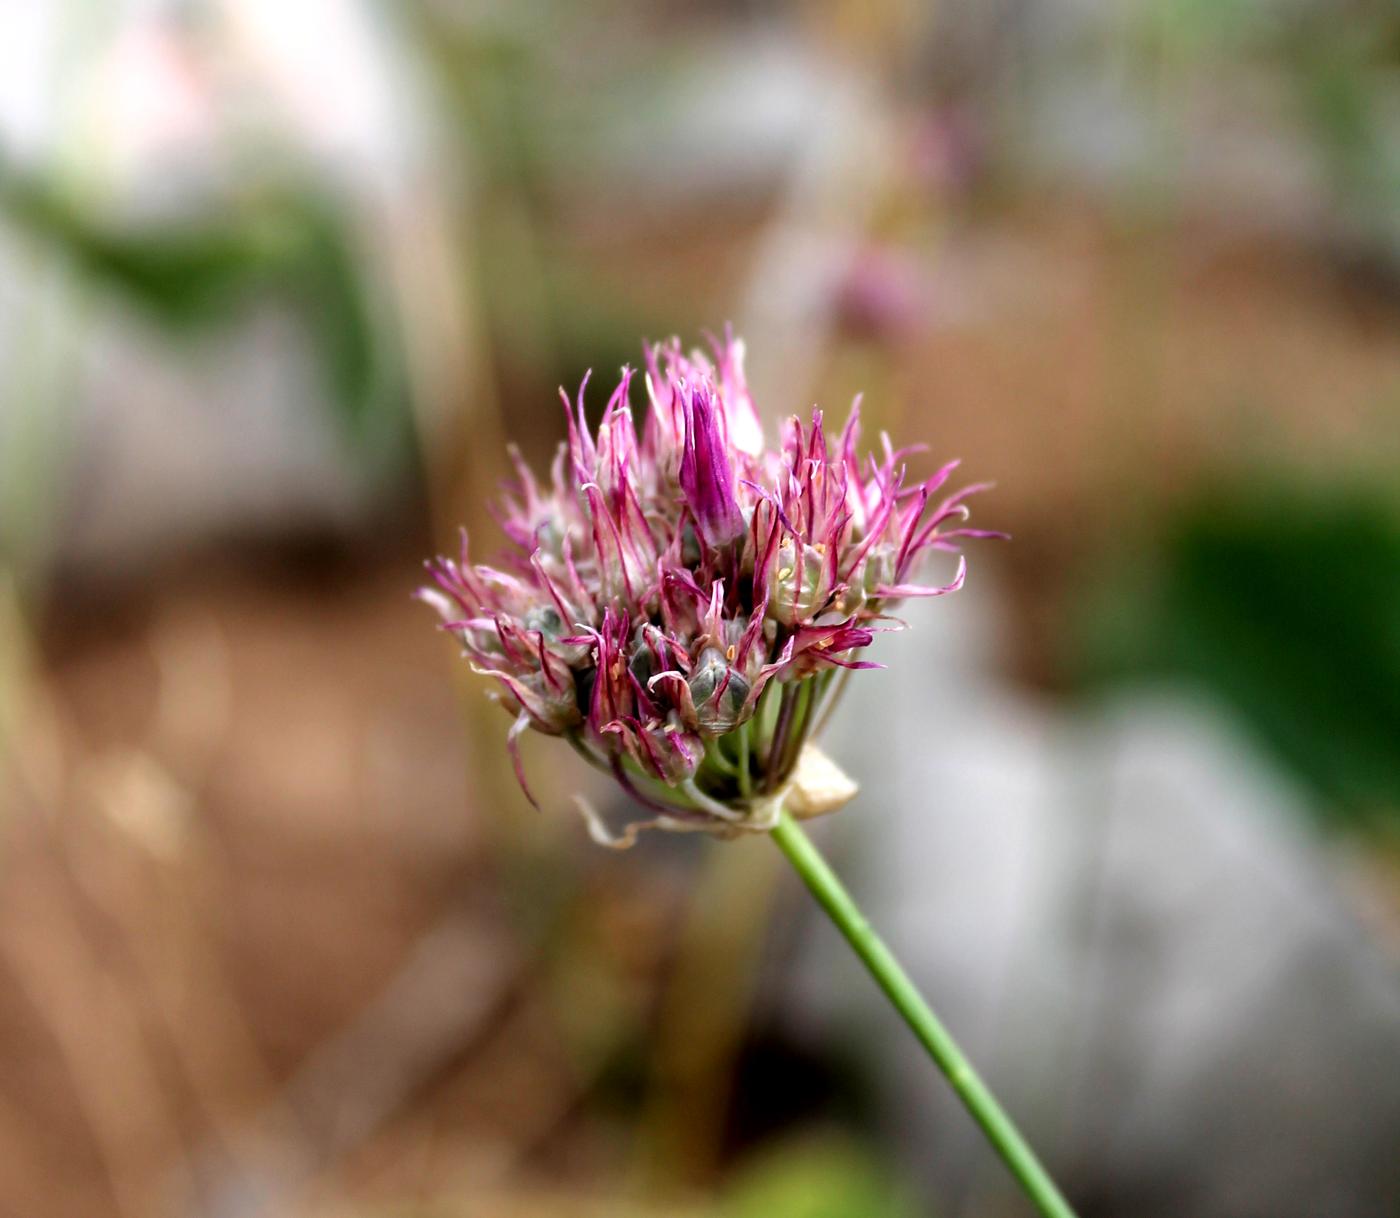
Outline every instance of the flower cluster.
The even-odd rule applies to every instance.
[[[859,400],[838,437],[828,438],[821,413],[785,422],[779,449],[768,449],[744,376],[742,343],[729,334],[707,354],[683,351],[678,339],[646,349],[644,384],[649,406],[639,432],[629,399],[636,375],[627,368],[593,431],[584,410],[585,379],[574,404],[563,394],[567,433],[544,485],[512,451],[517,476],[498,516],[511,545],[501,566],[473,564],[463,534],[461,556],[428,563],[433,583],[418,594],[438,611],[477,671],[497,679],[502,703],[516,716],[508,741],[526,795],[517,739],[527,729],[565,738],[655,814],[647,825],[717,831],[770,827],[832,678],[839,670],[878,667],[860,657],[878,630],[893,628],[886,610],[902,598],[943,595],[963,585],[965,562],[947,586],[913,583],[915,568],[929,550],[955,550],[961,539],[1000,535],[966,527],[964,501],[976,486],[937,498],[957,462],[907,486],[903,450],[893,450],[886,436],[877,455],[859,455]],[[594,836],[609,836],[595,817]]]

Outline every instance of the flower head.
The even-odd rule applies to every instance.
[[[634,373],[625,368],[596,428],[590,432],[584,406],[585,380],[574,403],[564,400],[567,434],[544,485],[513,452],[517,475],[500,517],[510,545],[499,568],[471,562],[464,533],[460,557],[430,561],[431,584],[418,594],[436,609],[476,670],[497,680],[500,702],[516,716],[507,740],[523,787],[517,739],[527,729],[567,738],[589,761],[613,775],[653,816],[616,839],[590,811],[590,826],[599,839],[628,845],[642,826],[731,832],[770,828],[785,798],[792,809],[816,807],[794,772],[832,679],[839,670],[879,667],[862,657],[877,632],[896,627],[886,611],[904,597],[940,596],[962,587],[965,562],[947,585],[917,583],[916,568],[929,551],[955,551],[963,539],[1002,535],[966,527],[968,487],[939,498],[956,462],[920,482],[906,483],[905,454],[884,439],[878,455],[860,455],[859,401],[837,440],[827,439],[822,413],[786,421],[777,450],[767,450],[744,376],[742,344],[729,334],[707,354],[683,352],[678,339],[646,349],[648,411],[639,432],[629,402]],[[822,790],[846,789],[823,770]]]

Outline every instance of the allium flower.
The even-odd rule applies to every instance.
[[[877,632],[899,625],[887,611],[904,597],[941,596],[962,587],[965,562],[946,586],[918,583],[915,569],[929,550],[954,550],[966,538],[1002,535],[965,526],[971,486],[936,499],[957,463],[949,463],[927,480],[907,484],[903,455],[884,436],[876,456],[859,452],[859,401],[835,442],[828,441],[821,412],[785,423],[777,450],[768,450],[743,374],[743,346],[729,334],[707,355],[683,352],[677,339],[646,350],[648,412],[639,434],[628,401],[634,373],[625,368],[594,434],[586,422],[582,386],[575,405],[564,399],[568,433],[544,488],[515,453],[517,480],[499,517],[511,545],[500,568],[471,563],[464,533],[460,558],[429,562],[433,584],[418,595],[437,609],[477,670],[498,680],[500,701],[516,716],[507,740],[523,788],[518,736],[530,728],[567,739],[588,761],[611,774],[651,815],[614,834],[588,805],[579,803],[595,840],[622,848],[647,827],[720,833],[767,831],[929,1053],[1044,1218],[1075,1216],[1025,1140],[807,837],[798,819],[832,810],[853,797],[855,784],[807,742],[835,675],[878,665],[861,658]]]
[[[877,632],[898,627],[887,611],[903,598],[945,595],[963,586],[965,562],[945,586],[917,582],[916,569],[929,551],[953,551],[963,539],[1001,535],[965,527],[970,486],[939,499],[956,461],[921,482],[906,483],[904,455],[884,437],[878,454],[861,456],[858,399],[838,438],[828,439],[821,411],[785,422],[778,449],[767,449],[743,373],[743,345],[729,333],[706,354],[684,353],[677,339],[645,349],[648,409],[639,432],[629,402],[635,374],[625,368],[594,433],[583,409],[588,377],[573,404],[563,395],[568,432],[543,486],[512,450],[517,476],[499,517],[511,545],[499,568],[472,563],[463,534],[461,556],[428,563],[433,583],[418,595],[437,609],[475,668],[500,683],[499,699],[516,717],[508,738],[518,778],[528,794],[517,741],[526,729],[566,738],[589,762],[610,773],[653,816],[615,837],[588,808],[590,831],[607,844],[630,844],[641,827],[728,832],[771,829],[782,806],[802,816],[840,806],[855,790],[831,764],[813,755],[798,769],[819,708],[837,671],[880,667],[861,657]]]

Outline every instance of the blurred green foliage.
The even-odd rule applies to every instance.
[[[1400,73],[1400,5],[1393,0],[1342,0],[1334,4],[1272,5],[1245,0],[1156,0],[1124,18],[1144,63],[1143,80],[1156,80],[1155,70],[1168,63],[1177,72],[1197,70],[1262,75],[1278,81],[1289,122],[1315,157],[1320,178],[1332,195],[1332,205],[1354,239],[1368,243],[1393,260],[1400,209],[1400,129],[1394,121],[1397,77]],[[1161,102],[1175,109],[1182,104],[1177,93],[1163,92]]]
[[[1184,678],[1218,694],[1319,797],[1319,805],[1333,823],[1400,831],[1400,504],[1388,495],[1355,488],[1304,491],[1297,486],[1266,481],[1200,499],[1169,522],[1160,544],[1136,551],[1157,555],[1145,566],[1124,567],[1095,593],[1079,658],[1079,672],[1091,685],[1142,676]]]
[[[718,1212],[721,1218],[913,1218],[926,1213],[893,1178],[891,1172],[853,1145],[841,1140],[792,1142],[759,1155],[734,1175]]]
[[[396,353],[375,318],[372,285],[364,283],[363,256],[350,238],[350,224],[333,202],[314,189],[289,187],[262,192],[210,215],[169,224],[115,224],[99,219],[56,187],[0,167],[0,212],[20,232],[67,258],[86,281],[121,298],[173,336],[186,336],[224,324],[258,300],[273,298],[286,302],[305,329],[326,383],[326,393],[351,438],[366,441],[383,437],[382,418],[403,413],[405,394]]]
[[[1335,20],[1325,29],[1305,25],[1297,30],[1288,50],[1294,68],[1301,118],[1317,142],[1324,166],[1337,194],[1368,224],[1393,234],[1400,197],[1400,146],[1393,121],[1395,84],[1400,68],[1400,4],[1360,4],[1350,20]]]

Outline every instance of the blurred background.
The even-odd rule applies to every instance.
[[[544,464],[561,436],[556,390],[595,369],[594,406],[642,340],[736,324],[766,421],[864,393],[868,422],[998,485],[977,500],[978,521],[1015,537],[976,548],[966,591],[917,610],[852,688],[829,745],[866,790],[819,838],[1047,1159],[1083,1216],[1384,1218],[1400,1212],[1400,11],[1388,0],[1009,0],[565,5],[541,0],[5,0],[0,56],[0,1214],[40,1218],[671,1216],[689,1218],[981,1218],[1027,1213],[999,1165],[764,842],[653,838],[620,856],[590,846],[568,798],[592,779],[547,740],[525,746],[544,815],[528,808],[504,762],[506,720],[409,592],[463,522],[486,554],[507,439]]]

